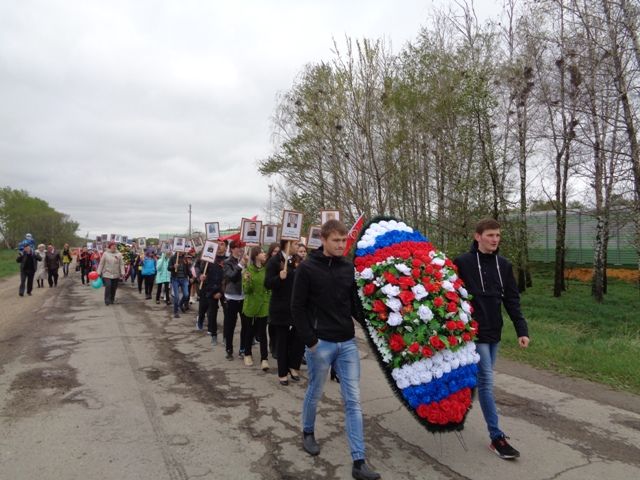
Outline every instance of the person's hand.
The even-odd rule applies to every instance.
[[[201,282],[202,282],[206,279],[206,275],[205,274],[201,274],[200,277],[199,276]]]
[[[217,300],[221,298],[222,296],[222,294],[221,293],[218,293],[214,294],[213,298]]]
[[[529,337],[525,336],[523,336],[518,338],[518,342],[520,347],[523,348],[527,348],[529,344],[530,340]]]
[[[281,280],[286,280],[287,276],[287,272],[285,270],[281,270],[279,273],[279,276]]]

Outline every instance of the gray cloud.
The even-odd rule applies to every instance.
[[[401,9],[390,1],[252,1],[238,2],[76,1],[39,1],[0,3],[0,141],[0,175],[2,185],[25,189],[80,222],[80,234],[119,233],[142,236],[187,229],[187,204],[193,204],[193,225],[199,229],[204,221],[220,221],[223,228],[238,225],[242,216],[263,215],[268,196],[268,180],[257,175],[256,162],[272,153],[270,122],[278,92],[287,90],[304,64],[330,58],[333,38],[387,36],[397,48],[416,35],[428,12],[423,1],[403,1]]]

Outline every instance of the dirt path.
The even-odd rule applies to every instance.
[[[120,288],[116,306],[104,307],[101,290],[83,287],[74,275],[60,281],[59,288],[35,290],[33,297],[18,297],[16,277],[0,282],[0,479],[18,479],[324,479],[351,478],[338,384],[328,381],[319,413],[317,433],[323,452],[313,459],[301,451],[299,419],[305,384],[279,387],[274,366],[266,375],[258,367],[246,368],[240,360],[225,361],[223,347],[211,348],[208,336],[194,330],[193,314],[174,320],[166,307],[144,300],[131,285]],[[419,426],[394,397],[360,336],[363,381],[361,386],[368,457],[385,479],[600,479],[640,478],[640,398],[594,385],[502,361],[497,379],[501,424],[524,455],[516,462],[504,462],[488,451],[485,428],[478,405],[470,414],[463,436],[467,452],[455,435],[432,436]]]

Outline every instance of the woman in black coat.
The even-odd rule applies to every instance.
[[[274,331],[277,359],[279,383],[284,386],[288,385],[288,376],[290,375],[292,381],[296,382],[300,380],[299,373],[304,347],[294,328],[290,305],[296,266],[300,259],[297,255],[285,260],[287,249],[287,241],[281,241],[280,252],[269,259],[266,267],[265,280],[265,287],[271,290],[271,297],[269,307],[269,321]]]

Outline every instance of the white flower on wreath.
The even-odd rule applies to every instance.
[[[461,303],[461,307],[462,309],[465,313],[470,315],[471,313],[471,305],[466,301],[462,301]]]
[[[418,309],[417,313],[420,319],[424,321],[426,323],[433,319],[434,315],[432,311],[425,305],[421,305]]]
[[[418,284],[411,288],[411,289],[415,296],[416,300],[420,300],[428,296],[428,293],[425,288],[422,284]]]
[[[454,272],[453,274],[448,277],[448,281],[452,282],[453,283],[457,281],[458,277]]]
[[[460,312],[459,316],[461,321],[466,324],[468,323],[469,319],[468,315],[464,312]]]
[[[441,267],[445,265],[445,260],[439,257],[434,257],[431,262],[433,264]]]
[[[381,290],[386,296],[391,297],[395,297],[399,295],[400,291],[400,287],[395,285],[390,284],[386,284]]]
[[[400,263],[395,265],[396,269],[405,275],[411,275],[411,270],[407,265],[403,263]]]
[[[447,291],[450,292],[456,291],[453,285],[450,281],[446,280],[442,282],[442,288]]]
[[[460,287],[458,290],[459,293],[462,298],[468,298],[468,292],[464,287]]]
[[[374,274],[372,269],[370,268],[364,268],[360,273],[360,277],[363,279],[367,280],[371,280],[374,278]]]
[[[388,297],[385,301],[385,303],[391,310],[395,312],[399,312],[402,307],[402,303],[398,298],[394,297]]]
[[[397,326],[402,324],[403,320],[403,318],[401,314],[397,312],[391,312],[388,317],[387,322],[390,326]]]

